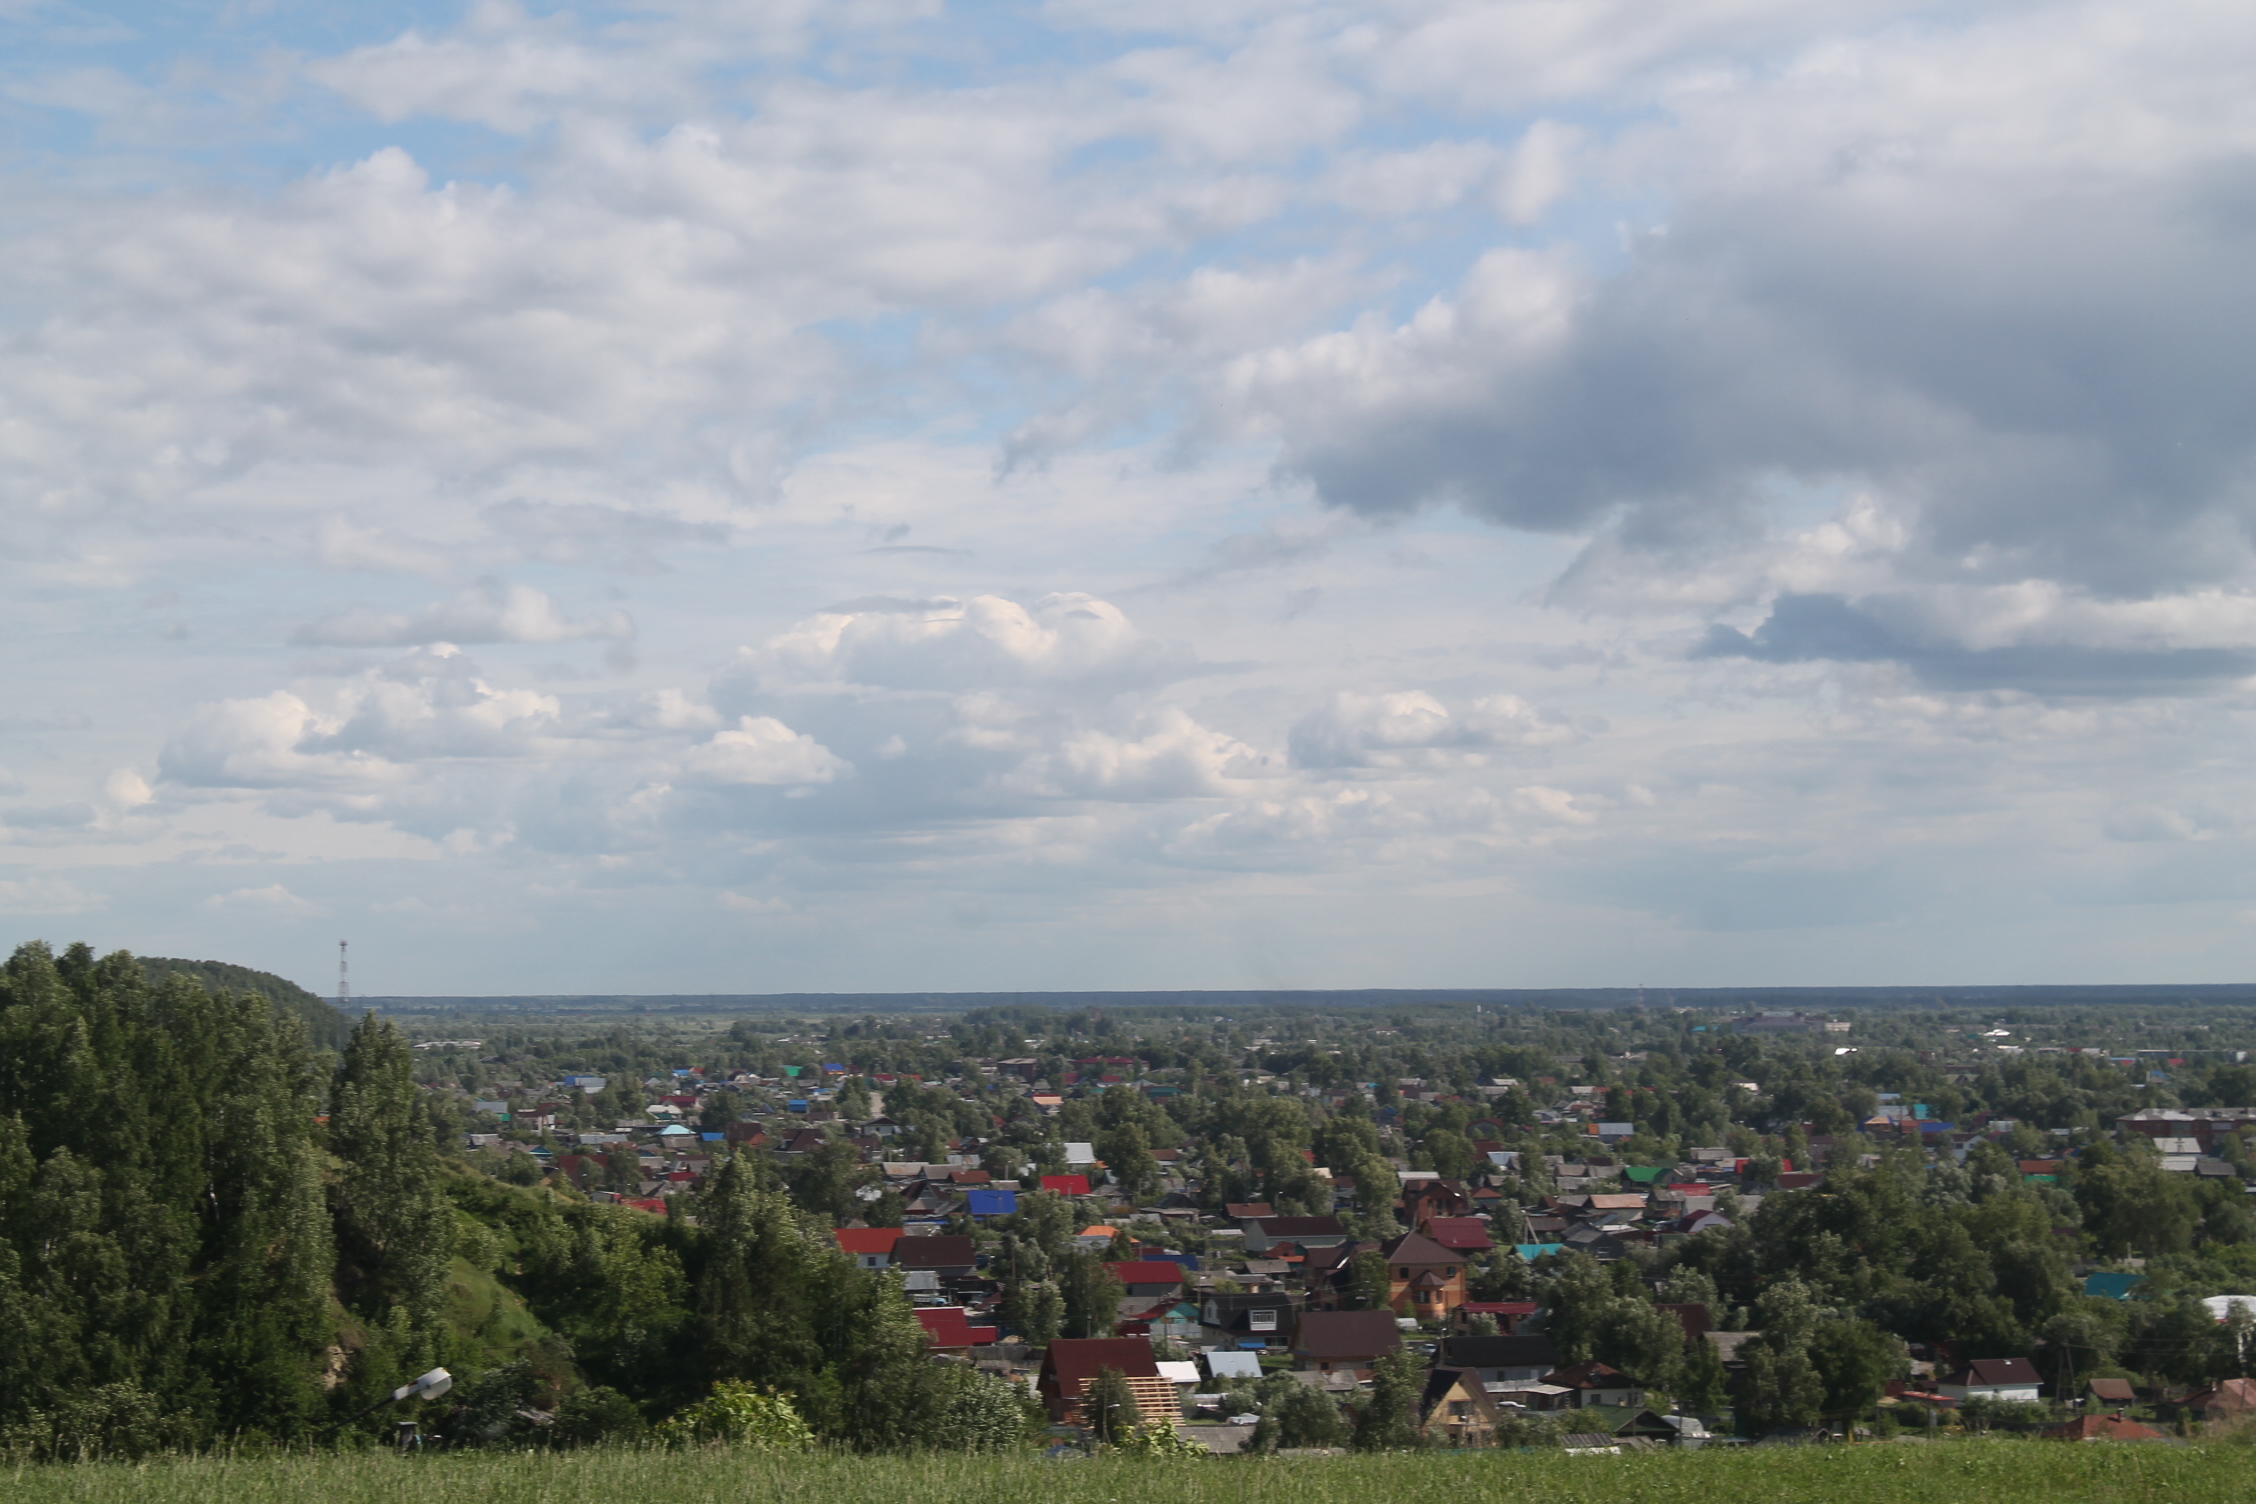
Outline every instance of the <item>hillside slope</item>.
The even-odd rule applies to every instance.
[[[139,957],[141,964],[153,981],[176,974],[189,977],[209,989],[260,994],[302,1019],[315,1046],[340,1049],[352,1022],[332,1004],[298,984],[275,974],[220,961],[151,957]]]

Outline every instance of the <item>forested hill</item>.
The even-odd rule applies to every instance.
[[[311,1041],[322,1047],[341,1049],[352,1022],[332,1004],[298,984],[275,974],[220,961],[173,958],[139,957],[141,964],[153,983],[178,974],[198,982],[208,990],[247,992],[264,996],[305,1021]]]

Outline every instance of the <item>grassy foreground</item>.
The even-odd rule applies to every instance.
[[[2235,1446],[2075,1445],[2018,1440],[1584,1457],[1541,1452],[1260,1460],[1050,1462],[1036,1457],[871,1458],[820,1455],[787,1460],[722,1452],[325,1457],[29,1467],[0,1472],[0,1499],[9,1504],[549,1504],[662,1501],[666,1504],[1030,1504],[1463,1504],[1524,1497],[1557,1504],[2121,1504],[2235,1504],[2256,1495],[2256,1449]]]

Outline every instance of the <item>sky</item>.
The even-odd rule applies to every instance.
[[[2255,973],[2256,417],[2256,12],[2243,3],[1505,0],[727,0],[618,6],[316,0],[0,0],[0,919],[1,937],[240,961],[330,991],[341,937],[362,994],[2236,981]]]

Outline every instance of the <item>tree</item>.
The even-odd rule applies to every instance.
[[[1143,1127],[1136,1122],[1130,1122],[1100,1134],[1095,1147],[1113,1178],[1127,1193],[1132,1201],[1141,1204],[1156,1195],[1160,1174]]]
[[[1350,1435],[1333,1400],[1322,1391],[1289,1374],[1273,1375],[1260,1385],[1260,1419],[1248,1444],[1255,1451],[1270,1452],[1282,1449],[1325,1448],[1343,1445]]]
[[[1354,1310],[1372,1310],[1388,1306],[1392,1281],[1384,1254],[1376,1250],[1367,1249],[1351,1256],[1347,1282],[1342,1294],[1342,1308]]]
[[[999,1312],[1001,1319],[1022,1342],[1044,1346],[1057,1336],[1065,1316],[1065,1303],[1056,1285],[1049,1280],[1015,1280],[1006,1285]]]
[[[356,1277],[347,1282],[360,1312],[377,1317],[394,1307],[404,1315],[410,1344],[399,1356],[412,1364],[430,1355],[442,1316],[443,1282],[453,1251],[453,1218],[440,1190],[437,1148],[421,1124],[409,1045],[393,1023],[370,1012],[351,1032],[335,1079],[328,1142],[341,1167],[333,1195],[340,1252]]]
[[[1749,1342],[1740,1349],[1743,1365],[1738,1408],[1742,1427],[1749,1435],[1760,1435],[1773,1429],[1804,1427],[1816,1424],[1823,1414],[1826,1395],[1825,1381],[1812,1364],[1807,1349],[1798,1341],[1790,1339],[1774,1342],[1766,1332],[1764,1339]]]
[[[1677,1373],[1675,1395],[1685,1411],[1696,1415],[1712,1415],[1720,1413],[1729,1403],[1729,1375],[1717,1346],[1702,1337],[1689,1344]]]
[[[1116,1369],[1105,1366],[1088,1385],[1081,1403],[1082,1423],[1099,1443],[1117,1444],[1140,1426],[1143,1419],[1137,1400],[1124,1375]]]
[[[1418,1410],[1425,1375],[1417,1357],[1404,1348],[1379,1357],[1374,1364],[1372,1387],[1355,1422],[1352,1445],[1360,1451],[1408,1450],[1422,1446],[1424,1441]]]
[[[1859,1319],[1835,1319],[1818,1322],[1808,1340],[1808,1356],[1823,1386],[1823,1410],[1830,1415],[1844,1418],[1864,1413],[1877,1402],[1889,1381],[1906,1373],[1909,1359],[1902,1341],[1868,1321]]]
[[[1112,1336],[1124,1288],[1105,1262],[1090,1252],[1075,1250],[1060,1262],[1058,1283],[1063,1297],[1063,1327],[1067,1334],[1078,1338]]]

